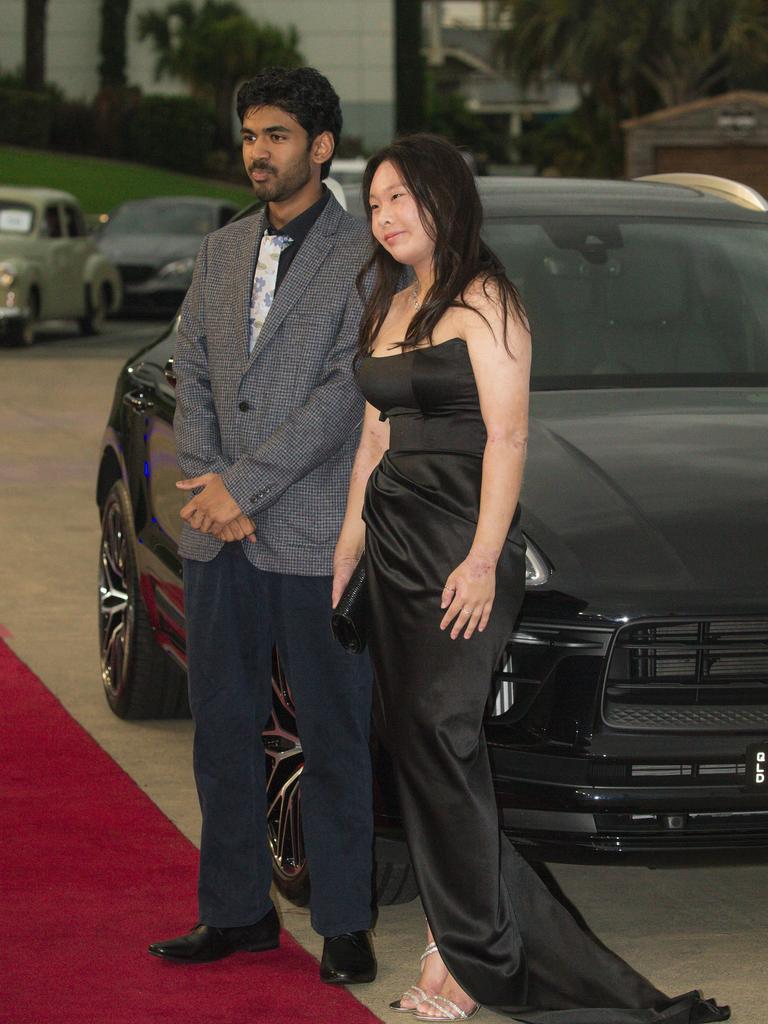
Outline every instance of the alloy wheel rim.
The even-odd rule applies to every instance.
[[[270,721],[263,733],[266,761],[266,778],[268,839],[275,870],[286,881],[294,879],[304,871],[306,859],[301,821],[301,798],[299,782],[304,765],[303,751],[298,737],[292,695],[279,662],[275,657],[273,669],[273,700]]]
[[[99,610],[101,667],[103,683],[110,696],[115,699],[121,695],[125,684],[127,660],[130,647],[133,619],[133,611],[129,598],[130,568],[128,542],[119,503],[112,500],[105,511],[102,535],[99,572]]]

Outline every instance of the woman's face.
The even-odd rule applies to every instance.
[[[386,160],[377,169],[372,179],[369,196],[372,232],[376,240],[399,262],[413,266],[431,263],[435,246],[422,224],[418,204],[403,182],[401,174],[394,164]]]

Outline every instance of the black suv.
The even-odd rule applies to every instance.
[[[768,787],[762,769],[768,736],[768,204],[752,191],[721,180],[689,176],[687,185],[668,180],[628,182],[481,179],[488,243],[503,259],[529,310],[534,342],[530,446],[522,499],[528,582],[521,617],[489,689],[487,731],[502,826],[521,851],[534,859],[652,864],[709,860],[764,860],[768,851]],[[103,445],[96,495],[103,523],[99,585],[103,683],[111,709],[124,718],[173,716],[186,713],[184,612],[178,544],[180,500],[172,428],[174,324],[121,371]],[[265,730],[272,849],[278,886],[296,900],[308,893],[298,797],[302,761],[289,692],[275,653],[274,710]],[[414,895],[386,753],[374,738],[380,900],[393,901]]]

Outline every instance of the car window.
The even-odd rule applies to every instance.
[[[58,238],[62,236],[62,227],[60,213],[58,206],[54,205],[48,205],[45,209],[41,225],[40,235],[52,238]]]
[[[124,204],[113,211],[101,232],[102,237],[125,235],[188,235],[201,237],[218,227],[214,208],[191,203],[175,202],[166,204],[137,202]]]
[[[0,201],[0,233],[7,234],[30,234],[34,225],[35,213],[33,208],[25,204],[5,201]]]
[[[64,208],[65,222],[68,236],[73,237],[80,237],[86,234],[84,221],[80,209],[67,204]]]
[[[533,339],[533,386],[540,389],[564,388],[714,385],[768,383],[768,228],[753,224],[711,221],[563,217],[532,221],[489,221],[484,232],[489,245],[498,254],[521,293],[530,319]]]

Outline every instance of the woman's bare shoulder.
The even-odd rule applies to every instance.
[[[467,285],[460,297],[459,302],[452,312],[455,317],[457,325],[469,333],[475,331],[482,325],[488,326],[489,322],[495,322],[503,315],[504,303],[498,283],[492,278],[478,276]]]
[[[510,297],[498,279],[491,275],[477,276],[467,287],[462,295],[464,304],[459,311],[464,331],[464,337],[468,340],[501,342],[508,352],[525,348],[529,342],[529,330],[524,311]]]
[[[502,301],[501,289],[496,278],[488,275],[477,275],[465,288],[463,294],[463,300],[473,310],[483,313],[498,306]]]

